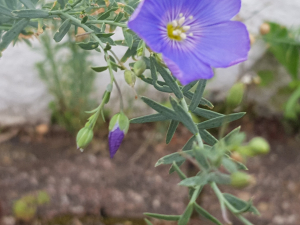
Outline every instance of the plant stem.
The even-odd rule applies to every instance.
[[[235,215],[246,225],[254,225],[244,217],[241,215]]]
[[[125,28],[127,28],[127,25],[124,23],[118,23],[113,21],[103,20],[90,20],[85,23],[87,24],[103,24],[103,23],[117,26]]]
[[[222,216],[225,222],[229,224],[231,224],[231,222],[228,217],[226,208],[224,200],[225,200],[223,195],[217,186],[215,182],[213,182],[212,181],[211,186],[219,200],[221,208],[222,214]]]

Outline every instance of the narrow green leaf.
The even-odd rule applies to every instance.
[[[205,118],[208,119],[216,118],[217,117],[224,116],[224,115],[213,111],[200,108],[195,108],[192,112],[197,115]]]
[[[214,128],[222,126],[222,125],[239,119],[245,115],[246,114],[242,112],[240,113],[235,113],[228,115],[222,116],[212,119],[205,121],[201,123],[197,124],[199,130],[208,129]]]
[[[156,62],[156,68],[157,70],[161,75],[167,84],[172,90],[178,99],[182,99],[183,97],[183,95],[178,85],[174,79],[171,74],[170,74],[160,65]]]
[[[179,185],[184,186],[191,187],[198,186],[202,186],[206,185],[208,181],[207,176],[207,175],[202,173],[202,174],[192,177],[187,178],[183,180],[179,183]]]
[[[178,225],[184,225],[188,224],[189,221],[193,211],[194,206],[193,208],[193,205],[195,204],[188,204],[188,205],[184,212],[181,216],[178,222]]]
[[[130,48],[128,49],[131,49],[133,44],[133,36],[127,31],[129,30],[125,28],[121,29],[123,30],[123,34],[125,39],[125,43],[126,42],[128,47]]]
[[[183,93],[187,92],[197,84],[198,80],[191,82],[183,87],[182,90]]]
[[[190,111],[194,111],[198,105],[199,105],[202,98],[203,93],[206,86],[206,84],[207,80],[201,79],[203,80],[199,80],[198,84],[192,99],[190,105],[189,104],[189,109]]]
[[[204,152],[204,149],[201,149],[197,146],[193,148],[193,150],[194,156],[197,161],[199,164],[202,170],[208,170],[210,166],[206,156]]]
[[[81,20],[81,24],[85,24],[87,22],[88,18],[88,16],[86,16]]]
[[[193,145],[196,140],[196,137],[194,136],[192,136],[183,147],[182,150],[185,151],[192,149]],[[185,158],[184,160],[177,162],[176,165],[178,168],[185,162]],[[175,169],[173,165],[172,165],[169,170],[169,174],[173,173],[174,171],[175,173]]]
[[[26,8],[30,9],[34,9],[35,7],[35,5],[31,2],[33,1],[27,0],[20,0],[20,2],[24,4]]]
[[[91,67],[91,69],[92,69],[96,72],[102,72],[108,69],[108,66],[103,66],[105,67]]]
[[[2,42],[0,44],[0,52],[2,52],[20,33],[28,24],[29,23],[29,19],[21,19],[23,20],[18,21],[11,29],[4,34],[2,38]]]
[[[214,106],[211,102],[204,98],[203,97],[200,101],[199,105],[200,103],[200,105],[208,107],[209,109],[213,109],[214,107]],[[186,97],[191,100],[192,99],[194,94],[190,91],[185,92],[183,93],[185,97]]]
[[[121,21],[124,15],[125,14],[121,12],[115,17],[114,21],[117,22]]]
[[[188,150],[183,152],[178,152],[167,155],[159,159],[155,165],[155,167],[160,166],[158,165],[163,165],[170,164],[182,161],[183,160],[185,160],[185,156],[184,158],[183,153],[188,155],[193,156],[193,152],[192,150]]]
[[[172,110],[154,101],[150,99],[145,97],[141,97],[142,100],[149,106],[158,112],[170,119],[177,120],[178,122],[178,119],[176,113]]]
[[[125,63],[129,58],[135,56],[137,53],[137,49],[133,47],[131,48],[132,49],[128,48],[124,55],[121,59],[121,62]]]
[[[158,90],[162,92],[170,93],[174,93],[173,92],[170,88],[170,87],[164,84],[162,85],[159,84],[162,82],[158,81],[157,73],[155,65],[155,58],[151,56],[150,59],[150,68],[152,80],[152,85]]]
[[[214,217],[208,212],[205,210],[200,206],[196,203],[194,203],[195,210],[196,210],[198,214],[209,220],[218,225],[223,225],[219,220]]]
[[[179,122],[174,120],[173,119],[170,123],[166,137],[166,143],[169,144],[173,137],[179,124]]]
[[[168,221],[178,221],[180,217],[181,216],[175,215],[166,215],[162,214],[150,213],[144,213],[144,215],[154,218]]]
[[[218,142],[218,140],[211,134],[206,130],[199,130],[200,135],[203,140],[208,144],[212,146]]]
[[[114,35],[114,33],[97,33],[96,36],[100,38],[106,38],[110,37]]]
[[[64,21],[57,32],[55,34],[53,39],[57,42],[60,42],[67,33],[69,30],[71,26],[70,19],[68,19]]]
[[[16,10],[12,11],[12,14],[17,17],[22,18],[48,18],[50,15],[48,11],[36,9],[25,9],[21,10]]]
[[[238,171],[238,167],[236,163],[229,158],[227,158],[223,157],[222,160],[222,164],[226,170],[230,173],[233,173]]]
[[[251,201],[247,202],[244,201],[238,198],[233,195],[227,193],[223,193],[224,198],[236,209],[236,214],[239,213],[247,212],[247,211],[251,212],[256,215],[260,215],[259,211],[253,206]]]
[[[113,46],[115,46],[116,45],[112,38],[108,37],[103,37],[99,36],[99,38],[103,43],[107,43]]]
[[[174,161],[172,165],[174,169],[174,171],[176,171],[180,179],[183,180],[187,178],[186,176],[180,169]]]
[[[0,6],[0,15],[4,15],[7,16],[12,17],[14,16],[10,13],[13,12],[9,9],[1,5]]]
[[[223,139],[224,140],[226,144],[229,144],[230,139],[237,135],[240,131],[241,126],[240,128],[240,126],[236,128],[226,135]]]
[[[198,131],[197,127],[193,121],[190,114],[184,110],[182,106],[178,104],[178,102],[170,96],[170,101],[174,110],[180,119],[180,120],[194,135],[198,133]]]
[[[145,219],[146,224],[149,225],[154,225],[147,219]]]
[[[231,179],[230,175],[218,172],[213,172],[209,174],[208,179],[209,182],[214,182],[218,184],[229,184],[231,183]]]
[[[131,121],[129,122],[135,124],[140,123],[144,123],[155,122],[169,120],[166,116],[163,115],[158,113],[159,114],[154,114],[140,117],[129,120]]]
[[[91,41],[89,42],[83,42],[77,43],[79,47],[80,47],[85,50],[91,50],[96,49],[99,45],[99,43],[97,42]]]
[[[118,7],[114,7],[109,10],[99,15],[98,20],[103,20],[107,19],[110,15],[110,14],[112,11],[116,11],[118,8]]]

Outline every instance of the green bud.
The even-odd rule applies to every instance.
[[[135,75],[132,71],[128,70],[125,70],[124,75],[125,80],[127,84],[133,88],[135,84],[136,80],[136,76]]]
[[[248,146],[251,151],[256,154],[265,154],[269,153],[270,149],[270,146],[267,141],[263,138],[259,137],[256,137],[254,138],[250,141]]]
[[[135,75],[139,77],[139,76],[143,74],[143,73],[146,69],[147,67],[145,62],[143,61],[145,60],[140,59],[142,60],[140,60],[135,63],[133,68]]]
[[[253,177],[245,173],[241,172],[236,172],[231,174],[231,185],[238,188],[242,188],[247,186],[253,181]]]
[[[77,144],[77,148],[81,150],[82,152],[84,147],[85,148],[92,140],[93,138],[93,130],[89,127],[85,127],[81,129],[78,133],[76,139]]]
[[[234,84],[230,90],[229,91],[226,100],[227,105],[231,107],[232,108],[236,108],[242,101],[245,89],[245,85],[243,83],[239,82],[239,83]]]
[[[115,114],[111,119],[109,125],[109,131],[112,131],[117,123],[119,128],[119,129],[123,131],[124,131],[125,135],[128,131],[130,122],[129,121],[129,120],[126,115],[122,112]]]

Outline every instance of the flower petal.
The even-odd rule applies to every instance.
[[[214,25],[202,28],[201,34],[198,38],[197,42],[198,42],[195,48],[195,52],[201,60],[214,67],[220,67],[222,68],[231,66],[246,60],[250,49],[250,44],[249,35],[246,28],[244,24],[240,22],[229,21],[224,23]]]
[[[108,137],[109,141],[109,145],[110,157],[113,158],[113,157],[119,148],[124,138],[124,133],[118,126],[117,128],[110,132]]]
[[[233,18],[240,11],[241,5],[241,0],[184,0],[185,2],[183,9],[185,9],[187,14],[190,14],[190,16],[193,16],[195,21],[197,20],[203,26],[211,25],[227,21]]]
[[[136,9],[128,22],[128,27],[136,33],[137,33],[139,37],[143,39],[150,48],[154,51],[159,52],[161,49],[161,35],[160,37],[161,30],[164,26],[162,18],[158,15],[165,14],[167,9],[161,7],[160,1],[148,0],[143,0],[139,5],[137,9]]]
[[[184,85],[185,85],[193,81],[201,79],[209,79],[213,77],[213,73],[212,68],[208,65],[202,62],[196,55],[191,52],[181,52],[173,51],[173,49],[170,49],[167,53],[167,51],[164,52],[163,59],[170,70],[175,77]]]

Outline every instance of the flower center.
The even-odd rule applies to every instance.
[[[173,40],[180,41],[186,40],[187,36],[193,36],[193,33],[191,33],[187,34],[191,27],[189,26],[185,26],[184,24],[186,20],[185,16],[184,18],[181,12],[178,20],[174,20],[170,23],[167,26],[167,33],[169,38]],[[190,15],[189,19],[193,19],[192,15],[191,17]]]

